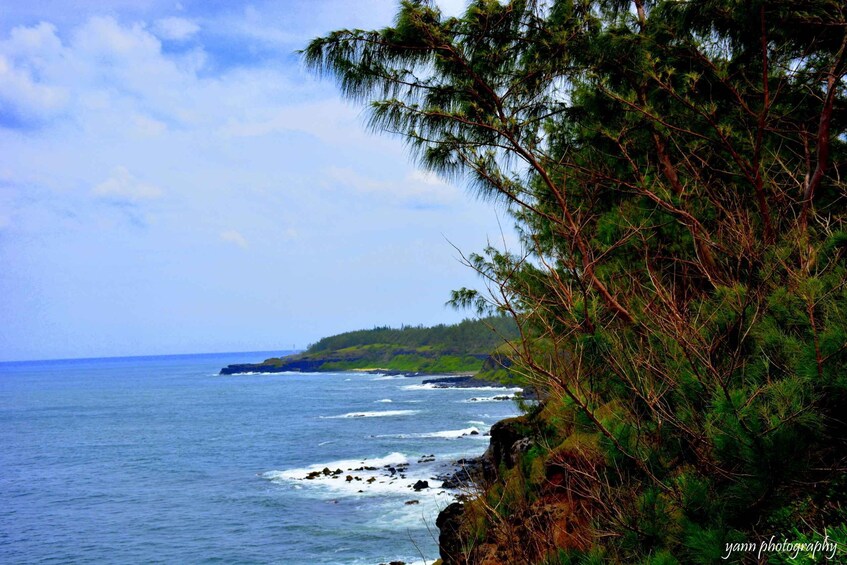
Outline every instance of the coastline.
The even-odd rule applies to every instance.
[[[266,475],[262,478],[304,485],[311,484],[345,496],[401,494],[403,507],[422,505],[420,511],[432,512],[438,536],[437,543],[440,560],[449,563],[450,556],[457,554],[455,545],[460,542],[458,533],[466,504],[472,493],[494,479],[498,463],[506,453],[510,453],[516,440],[508,423],[516,418],[508,417],[496,421],[484,430],[476,426],[434,433],[418,430],[405,437],[430,438],[428,442],[440,439],[456,439],[474,436],[488,439],[480,450],[454,459],[435,457],[434,452],[420,452],[414,457],[402,457],[400,453],[392,453],[384,460],[345,461],[343,465],[318,464]],[[298,359],[293,363],[269,363],[233,365],[221,369],[220,375],[274,374],[309,375],[349,374],[402,379],[407,377],[421,379],[418,384],[403,386],[420,390],[458,389],[494,391],[493,395],[475,396],[465,399],[467,403],[506,402],[518,399],[537,400],[535,390],[477,377],[479,371],[436,372],[398,370],[377,366],[333,370],[311,360]],[[353,412],[335,417],[354,418],[400,415],[401,410],[379,412]]]

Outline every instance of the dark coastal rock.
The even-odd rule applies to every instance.
[[[490,444],[485,456],[490,457],[493,468],[497,469],[501,464],[507,469],[511,469],[520,457],[520,453],[525,452],[531,446],[530,431],[526,417],[521,416],[500,421],[492,426],[490,432]],[[517,451],[513,448],[517,442],[522,442]]]
[[[479,379],[472,376],[455,376],[451,377],[442,377],[423,380],[423,384],[428,384],[432,385],[436,388],[467,388],[486,387],[505,388],[508,386],[498,382]]]
[[[490,462],[484,457],[469,459],[461,459],[455,462],[456,470],[448,474],[438,476],[437,479],[442,481],[442,488],[449,489],[466,489],[482,483],[483,479],[486,475],[486,468],[490,467]]]
[[[439,530],[439,552],[443,565],[458,565],[465,562],[462,551],[464,543],[461,534],[461,527],[464,510],[464,504],[460,502],[454,502],[449,505],[440,512],[436,520],[436,525]]]
[[[502,369],[508,370],[513,364],[513,362],[508,356],[501,353],[492,353],[483,360],[483,364],[482,371],[496,371]]]
[[[491,428],[489,446],[484,455],[474,459],[461,459],[456,462],[458,469],[452,474],[438,478],[443,481],[442,488],[453,489],[490,484],[497,480],[498,470],[501,466],[510,469],[518,463],[522,455],[534,445],[534,429],[529,416],[521,416],[496,422]],[[463,502],[454,502],[446,507],[438,516],[435,524],[439,529],[439,548],[443,565],[457,565],[469,562],[512,562],[508,560],[478,561],[470,555],[464,555],[463,550],[466,546],[462,533],[462,525],[466,519]]]
[[[416,491],[418,491],[429,488],[429,484],[428,481],[424,480],[418,480],[413,486],[412,488]]]
[[[340,361],[344,359],[324,358],[319,359],[287,359],[280,363],[231,364],[221,369],[219,374],[224,375],[230,375],[248,373],[268,373],[291,372],[318,372],[323,365],[327,363]]]

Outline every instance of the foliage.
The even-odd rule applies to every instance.
[[[430,327],[418,326],[405,326],[399,329],[387,327],[377,327],[370,330],[358,330],[323,338],[308,348],[307,353],[316,353],[377,344],[419,348],[430,347],[447,353],[476,354],[487,354],[496,348],[503,340],[515,338],[516,334],[514,322],[509,318],[502,316],[494,316],[476,320],[465,320],[457,324],[448,325],[442,324]]]
[[[479,373],[497,375],[505,382],[510,382],[495,348],[505,340],[516,337],[515,321],[503,316],[492,316],[476,320],[465,320],[459,324],[428,327],[419,326],[396,329],[385,327],[348,332],[324,338],[308,348],[305,352],[281,358],[270,358],[259,364],[235,365],[229,367],[229,372],[332,371],[365,370],[379,369],[392,371],[436,374],[455,373]]]
[[[512,369],[548,392],[549,413],[595,439],[605,455],[602,464],[588,464],[576,454],[547,460],[548,468],[564,468],[568,483],[560,487],[595,510],[591,549],[550,547],[525,559],[560,556],[563,562],[605,561],[659,563],[719,561],[725,543],[762,538],[761,525],[788,519],[798,532],[772,531],[767,534],[800,536],[842,527],[844,496],[834,501],[812,495],[815,487],[826,491],[845,470],[847,379],[847,215],[844,175],[847,170],[847,7],[838,0],[688,0],[473,0],[461,18],[444,18],[429,1],[403,1],[394,26],[378,31],[342,30],[312,41],[303,56],[313,70],[334,76],[345,96],[370,103],[370,126],[403,137],[422,166],[470,185],[482,195],[508,203],[522,240],[521,250],[487,249],[466,259],[482,277],[487,291],[457,290],[451,302],[483,312],[506,312],[516,320],[520,338],[510,342]],[[518,491],[510,486],[510,503],[516,508]],[[792,499],[807,502],[786,514]]]
[[[390,346],[373,349],[361,349],[352,347],[346,352],[352,360],[331,360],[322,364],[320,371],[345,371],[357,369],[383,369],[395,371],[429,373],[433,374],[456,373],[476,373],[482,368],[483,359],[469,355],[462,356],[436,353],[429,351],[401,350],[405,353],[398,353],[397,349]]]

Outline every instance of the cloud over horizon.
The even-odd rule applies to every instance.
[[[381,27],[390,23],[394,8],[392,1],[368,0],[357,10],[340,0],[210,4],[186,1],[180,10],[169,2],[153,0],[144,6],[131,2],[81,3],[78,12],[67,13],[58,2],[16,7],[0,17],[0,158],[0,259],[9,267],[0,278],[0,304],[10,321],[0,329],[0,354],[8,359],[42,357],[274,348],[276,343],[304,343],[334,332],[377,324],[435,323],[460,319],[462,315],[442,308],[450,289],[475,282],[444,238],[472,251],[485,245],[487,234],[497,230],[495,213],[437,177],[415,167],[399,140],[366,132],[363,109],[340,99],[333,84],[306,75],[293,53],[308,37],[339,27]],[[71,337],[100,334],[116,316],[125,321],[109,342]],[[165,339],[158,329],[164,323],[182,331]]]

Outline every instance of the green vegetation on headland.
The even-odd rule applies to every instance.
[[[481,275],[487,292],[463,289],[454,293],[454,305],[512,314],[521,334],[512,342],[510,371],[541,389],[541,404],[525,417],[494,426],[487,466],[475,497],[448,507],[438,518],[443,563],[648,564],[847,562],[847,49],[847,4],[842,0],[471,0],[462,17],[444,17],[429,0],[403,0],[393,26],[378,30],[341,30],[312,41],[304,51],[304,62],[319,75],[334,76],[344,96],[368,104],[370,127],[404,137],[418,164],[447,178],[467,181],[478,193],[507,205],[522,241],[510,251],[492,248],[467,256],[467,264]],[[775,549],[767,541],[806,545]]]
[[[283,372],[290,371],[319,372],[361,370],[435,374],[470,374],[480,372],[484,367],[499,368],[492,365],[491,353],[506,340],[513,339],[517,336],[516,326],[511,319],[503,317],[489,317],[481,320],[466,320],[458,324],[429,327],[405,327],[398,329],[385,327],[348,332],[321,339],[302,353],[280,358],[267,359],[263,363],[231,365],[221,370],[221,375],[253,372]]]

